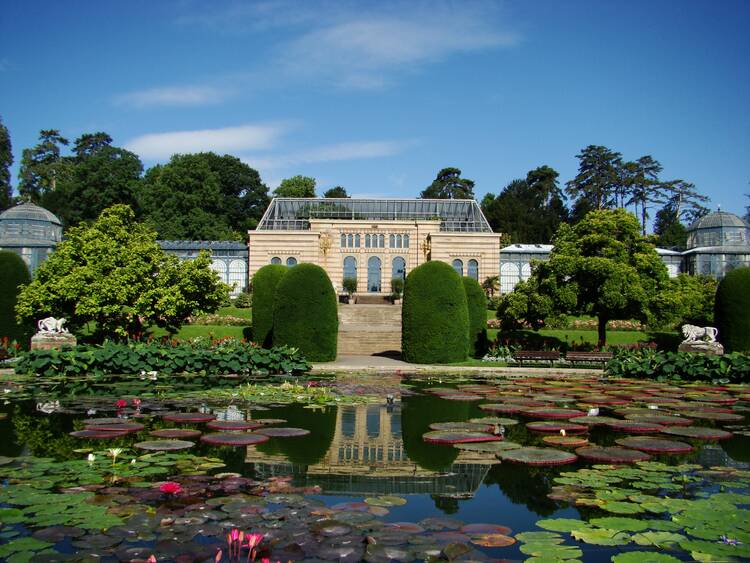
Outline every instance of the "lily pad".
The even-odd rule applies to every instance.
[[[526,427],[530,430],[538,432],[557,433],[564,429],[566,433],[583,433],[589,430],[587,426],[561,421],[539,421],[527,423]]]
[[[626,463],[632,463],[649,460],[651,457],[649,454],[635,450],[615,447],[586,446],[575,450],[577,455],[586,460],[598,463],[615,463],[619,464]]]
[[[463,431],[476,432],[492,433],[495,428],[495,425],[478,423],[464,422],[441,422],[429,424],[429,429],[434,430]]]
[[[263,427],[254,432],[268,437],[276,437],[280,438],[289,437],[299,437],[309,435],[310,431],[302,428],[282,427]]]
[[[256,422],[241,421],[235,420],[228,421],[212,420],[206,424],[206,427],[213,430],[226,431],[238,431],[253,430],[261,427],[262,425]]]
[[[512,418],[500,417],[483,417],[479,418],[473,418],[469,419],[469,422],[476,423],[496,425],[507,426],[511,426],[519,424],[518,420]]]
[[[451,444],[473,442],[480,442],[501,441],[501,437],[481,432],[455,431],[431,431],[422,435],[423,441],[428,443],[441,444]]]
[[[731,438],[732,433],[727,431],[712,428],[688,426],[686,427],[670,427],[664,428],[661,432],[666,434],[700,440],[722,440]]]
[[[535,525],[545,530],[556,532],[571,532],[574,530],[583,529],[589,526],[587,523],[578,519],[562,518],[556,518],[554,519],[546,519],[537,521]]]
[[[405,498],[394,496],[381,496],[379,497],[371,497],[364,500],[365,503],[372,506],[388,507],[399,506],[405,505],[407,502]]]
[[[529,417],[549,419],[568,419],[583,416],[583,412],[578,410],[561,408],[538,407],[524,410],[523,409],[522,414]]]
[[[125,431],[97,430],[90,429],[70,432],[69,435],[77,438],[94,439],[101,440],[112,439],[125,436],[129,433]]]
[[[513,442],[502,440],[502,441],[468,443],[459,443],[454,445],[455,448],[468,451],[482,452],[496,454],[505,451],[518,449],[522,447],[520,444]]]
[[[169,428],[167,429],[163,429],[152,431],[148,434],[154,437],[172,439],[190,439],[199,437],[202,433],[198,430],[186,429]]]
[[[639,533],[632,536],[632,541],[642,546],[652,546],[660,548],[664,548],[676,543],[686,540],[687,538],[683,535],[671,532],[657,531],[649,531],[647,532]]]
[[[679,416],[660,414],[639,414],[626,414],[625,419],[640,421],[665,426],[687,426],[691,425],[693,421],[691,419]]]
[[[602,528],[585,528],[571,531],[571,535],[576,539],[592,545],[611,546],[625,545],[631,541],[629,534],[617,530]]]
[[[638,532],[648,530],[650,522],[647,520],[623,517],[603,517],[589,520],[589,524],[600,528],[617,529],[615,530]]]
[[[256,433],[212,433],[201,436],[200,441],[206,444],[224,446],[232,446],[236,447],[254,445],[260,444],[269,441],[268,435],[263,435]]]
[[[682,454],[691,452],[694,448],[686,443],[677,441],[662,439],[651,437],[627,437],[615,440],[617,444],[626,448],[639,450],[648,453],[663,454]]]
[[[595,426],[606,425],[620,420],[612,417],[602,416],[582,416],[570,418],[568,422],[589,426]]]
[[[651,551],[631,551],[615,555],[611,558],[612,563],[681,563],[681,560],[670,555]]]
[[[554,435],[550,436],[545,436],[541,439],[545,444],[563,447],[572,447],[576,448],[588,445],[589,441],[586,438],[574,436],[563,436]]]
[[[528,407],[519,404],[503,403],[489,403],[485,404],[479,405],[479,409],[490,412],[496,412],[506,414],[514,414],[519,413]]]
[[[635,433],[641,433],[645,434],[650,433],[659,433],[664,427],[659,425],[646,422],[642,422],[633,420],[623,420],[621,421],[612,422],[606,425],[614,430],[622,432]]]
[[[501,534],[481,534],[473,537],[472,536],[471,543],[484,547],[496,548],[499,547],[506,547],[514,544],[517,542],[514,538]]]
[[[252,419],[252,423],[253,422],[263,425],[269,425],[282,424],[287,422],[287,419],[277,418],[263,418],[261,419]]]
[[[90,425],[86,426],[88,430],[98,430],[122,432],[130,433],[133,432],[138,432],[146,428],[143,424],[132,422],[123,422],[117,423],[113,423]]]
[[[486,523],[476,523],[472,524],[465,524],[460,530],[460,532],[468,535],[481,534],[495,534],[508,535],[512,533],[512,529],[506,526]]]
[[[532,465],[560,465],[573,463],[577,460],[577,456],[571,453],[551,448],[522,447],[518,449],[498,453],[498,457],[503,461]]]
[[[174,413],[170,414],[165,414],[162,418],[166,421],[181,423],[202,423],[211,421],[216,419],[214,414],[194,413]]]
[[[174,439],[172,440],[159,440],[147,441],[136,443],[133,447],[140,449],[151,451],[176,451],[190,448],[194,446],[194,442]]]

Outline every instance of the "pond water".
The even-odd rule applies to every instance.
[[[392,401],[324,405],[247,403],[236,399],[143,398],[135,407],[131,398],[91,397],[38,401],[13,397],[0,408],[0,523],[0,557],[10,561],[105,560],[261,560],[455,560],[610,561],[739,560],[750,557],[750,434],[746,415],[750,409],[750,390],[741,387],[693,386],[683,388],[652,383],[578,381],[550,383],[532,380],[464,381],[451,385],[433,380],[411,380]],[[178,429],[174,436],[191,447],[166,452],[143,449],[143,443],[173,437],[166,429]],[[265,441],[256,445],[211,445],[200,438],[217,433],[220,444],[257,434]],[[232,530],[261,534],[263,539],[252,549],[231,538]],[[180,420],[179,412],[201,414],[213,422]],[[92,439],[76,433],[86,429],[104,437]],[[577,450],[586,441],[605,450]],[[442,428],[431,424],[466,423]]]

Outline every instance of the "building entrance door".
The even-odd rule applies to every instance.
[[[379,257],[371,256],[368,261],[368,292],[380,293],[381,289],[381,261]]]

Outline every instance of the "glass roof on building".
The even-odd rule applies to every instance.
[[[309,230],[311,219],[382,221],[440,220],[440,230],[448,232],[493,232],[475,200],[417,199],[362,199],[340,198],[274,198],[258,225],[257,230]]]

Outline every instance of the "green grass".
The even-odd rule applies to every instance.
[[[236,317],[245,318],[249,320],[252,319],[252,308],[239,308],[232,306],[223,307],[218,310],[216,314],[223,316],[229,316]]]
[[[558,339],[562,342],[575,343],[587,343],[596,344],[598,339],[597,331],[591,330],[547,329],[542,329],[537,332],[529,330],[521,331],[513,331],[514,336],[527,335],[532,339],[541,337]],[[642,341],[648,341],[652,339],[648,333],[640,331],[619,331],[607,330],[607,344],[631,344]],[[496,329],[488,329],[488,339],[493,342],[501,331]]]
[[[238,326],[219,326],[197,325],[185,325],[176,333],[175,338],[180,340],[198,337],[205,337],[220,338],[231,337],[239,339],[244,338],[243,331],[246,327]],[[167,335],[166,331],[157,328],[154,332],[154,336],[159,337]]]

